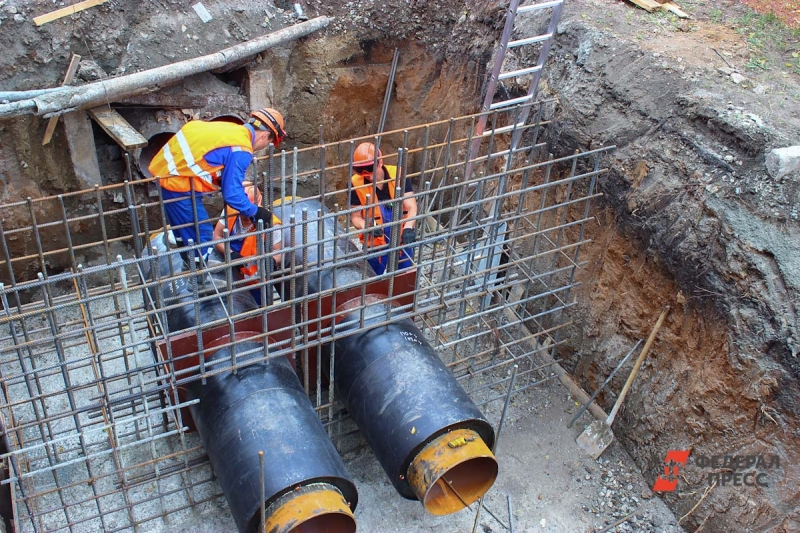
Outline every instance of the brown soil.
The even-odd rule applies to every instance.
[[[800,27],[800,3],[796,0],[785,0],[782,2],[773,2],[769,0],[742,0],[745,4],[758,12],[766,14],[773,14],[781,19],[789,26],[795,28]]]
[[[612,143],[617,145],[608,179],[601,181],[607,209],[599,211],[594,243],[584,252],[592,264],[586,269],[578,323],[563,354],[587,390],[594,390],[637,338],[646,338],[664,304],[673,307],[619,420],[623,442],[648,476],[662,472],[665,453],[671,449],[692,449],[692,456],[770,454],[780,457],[781,468],[770,471],[770,486],[764,488],[716,486],[705,496],[709,471],[690,461],[676,492],[664,496],[679,516],[690,513],[681,523],[690,531],[799,531],[798,492],[800,373],[796,302],[800,285],[796,263],[800,233],[797,226],[798,176],[774,181],[764,170],[764,152],[799,139],[797,72],[784,66],[797,42],[793,32],[783,33],[783,47],[755,47],[744,25],[750,15],[742,5],[712,1],[703,5],[681,2],[695,17],[690,21],[629,10],[627,5],[586,0],[575,2],[559,37],[547,82],[559,104],[550,134],[560,153]],[[732,82],[732,67],[749,78],[743,85]],[[765,58],[770,70],[751,68],[755,58]],[[609,390],[619,391],[625,378],[617,378]],[[602,400],[608,408],[617,397],[610,393]]]

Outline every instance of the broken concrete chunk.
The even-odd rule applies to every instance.
[[[749,118],[755,123],[757,127],[761,128],[765,128],[765,125],[763,121],[759,116],[752,113],[748,113],[747,116]]]
[[[94,60],[81,60],[78,68],[77,77],[82,80],[87,81],[94,81],[108,77],[108,75]]]
[[[736,72],[732,72],[731,77],[732,81],[736,84],[740,84],[741,83],[747,79],[746,77]]]
[[[779,179],[793,172],[800,171],[800,145],[789,147],[774,149],[767,155],[766,164],[767,170],[774,179]]]
[[[205,6],[200,2],[196,4],[192,5],[192,7],[199,17],[203,23],[208,23],[213,18]]]
[[[300,3],[295,3],[294,6],[294,14],[297,16],[298,20],[303,21],[308,20],[308,18],[305,14],[303,8]]]

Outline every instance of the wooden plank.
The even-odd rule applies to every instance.
[[[690,18],[689,14],[683,11],[678,5],[673,2],[667,2],[661,5],[661,9],[669,11],[673,13],[677,16],[681,18]]]
[[[61,86],[66,86],[72,82],[76,73],[81,59],[81,55],[73,54]],[[51,139],[58,121],[59,116],[54,116],[49,119],[43,139],[42,145],[45,145],[49,143]]]
[[[127,151],[129,151],[147,146],[148,141],[134,128],[116,111],[106,106],[94,108],[88,110],[89,115],[99,124],[108,135]]]
[[[94,137],[92,122],[85,110],[81,110],[64,114],[62,120],[67,143],[75,176],[80,180],[81,184],[80,188],[90,188],[96,185],[102,185],[102,180]]]
[[[107,2],[109,0],[85,0],[72,5],[34,18],[33,21],[37,27],[47,23],[61,18]]]
[[[628,0],[638,6],[644,9],[649,12],[653,12],[653,11],[661,8],[661,4],[660,4],[654,0]]]

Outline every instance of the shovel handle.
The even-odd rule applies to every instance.
[[[608,426],[612,425],[617,413],[629,390],[655,338],[664,320],[670,309],[668,305],[663,308],[662,312],[648,338],[646,343],[636,361],[630,375],[625,384],[606,421]]]

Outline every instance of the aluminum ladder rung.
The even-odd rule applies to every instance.
[[[542,70],[542,66],[536,65],[537,66],[501,73],[498,77],[498,81],[518,76],[526,75],[531,74],[538,72]]]
[[[487,84],[481,109],[483,111],[491,111],[524,103],[521,115],[512,120],[516,122],[527,122],[531,104],[535,100],[543,66],[550,51],[565,4],[565,0],[551,0],[525,5],[519,5],[526,0],[510,0],[504,27],[494,59],[494,65]],[[504,73],[503,66],[509,49],[539,42],[541,49],[538,65]],[[549,18],[545,35],[528,35],[516,40],[512,39],[516,18],[520,13],[540,12]],[[528,95],[504,101],[494,102],[497,85],[501,80],[522,75],[531,75]],[[477,130],[482,132],[470,142],[468,162],[465,172],[465,179],[469,180],[472,174],[473,160],[479,151],[488,116],[484,113],[478,121]],[[523,129],[518,129],[512,133],[511,149],[512,153],[522,137]]]
[[[513,131],[516,127],[516,131],[522,129],[525,125],[525,123],[517,123],[515,126],[514,124],[484,131],[481,136],[485,137],[494,134],[500,134],[507,133]]]
[[[549,8],[556,7],[564,3],[564,0],[553,0],[553,1],[541,3],[542,4],[531,4],[518,7],[516,14],[518,15],[522,13],[530,12]]]
[[[545,41],[553,37],[553,33],[547,33],[547,34],[511,41],[507,44],[507,48],[512,48],[525,45],[533,44]]]
[[[524,96],[509,100],[494,103],[490,105],[490,110],[498,109],[501,108],[511,106],[529,101],[532,99],[532,95],[529,94]]]

